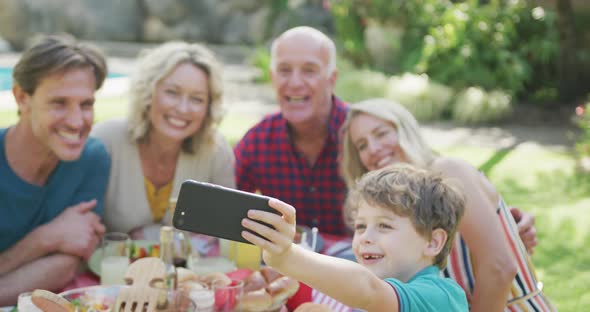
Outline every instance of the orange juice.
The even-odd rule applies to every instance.
[[[221,255],[226,257],[234,262],[238,268],[245,268],[253,270],[259,270],[261,265],[262,260],[261,255],[261,249],[254,245],[220,239],[220,251]]]

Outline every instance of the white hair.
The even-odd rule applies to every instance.
[[[278,47],[280,40],[292,35],[299,34],[304,34],[311,37],[321,44],[322,47],[328,49],[328,59],[327,74],[330,75],[336,71],[336,47],[332,39],[330,38],[322,32],[314,28],[307,26],[299,26],[290,29],[284,32],[275,39],[273,41],[271,45],[270,66],[270,70],[274,71],[276,68],[276,55]]]

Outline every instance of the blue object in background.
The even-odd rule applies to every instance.
[[[0,67],[0,91],[9,90],[12,88],[12,69],[10,68]]]
[[[6,91],[11,90],[12,86],[12,68],[8,67],[0,67],[0,91]],[[115,73],[109,73],[107,77],[108,78],[112,78],[123,77],[126,75]]]

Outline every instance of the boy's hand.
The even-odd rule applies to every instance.
[[[247,240],[263,249],[263,258],[266,264],[273,266],[277,266],[281,263],[292,246],[296,230],[296,219],[294,207],[276,199],[271,199],[268,205],[278,211],[281,215],[258,210],[248,210],[248,218],[242,219],[242,226],[263,237],[257,236],[247,231],[242,231],[242,237]],[[260,221],[268,224],[274,227],[274,229],[268,226],[255,221]]]

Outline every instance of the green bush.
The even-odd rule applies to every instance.
[[[367,70],[342,70],[336,83],[335,94],[340,98],[347,102],[352,103],[371,98],[379,97],[380,98],[384,97],[388,81],[387,77],[383,74],[379,72]]]
[[[493,2],[487,5],[477,5],[476,2],[469,1],[448,7],[444,13],[440,25],[433,25],[425,39],[422,57],[414,70],[429,73],[432,78],[458,88],[464,88],[475,85],[480,86],[487,90],[500,89],[507,90],[512,94],[521,94],[525,89],[526,84],[535,79],[551,78],[534,76],[535,71],[539,74],[557,55],[558,44],[554,15],[539,8],[532,9],[522,1],[515,1],[504,4]],[[545,27],[547,23],[550,27]]]
[[[430,80],[428,76],[424,74],[420,75],[406,73],[401,76],[392,76],[388,82],[385,97],[393,100],[403,105],[420,121],[428,121],[441,119],[444,113],[449,110],[449,105],[453,95],[452,89],[443,85]]]
[[[480,86],[487,90],[501,89],[519,97],[530,94],[544,98],[555,96],[554,89],[556,85],[556,62],[559,44],[555,12],[536,6],[528,0],[489,1],[481,5],[479,0],[425,0],[403,1],[379,0],[332,0],[332,11],[335,21],[337,42],[347,57],[351,57],[356,65],[368,66],[373,69],[383,70],[388,68],[378,68],[378,64],[368,56],[366,45],[366,26],[375,24],[388,25],[394,24],[404,29],[400,45],[401,51],[392,56],[400,59],[384,64],[397,64],[392,68],[400,70],[386,74],[402,72],[426,73],[434,80],[460,90],[472,86]]]
[[[270,53],[268,49],[261,47],[255,48],[255,50],[249,62],[259,70],[259,74],[254,81],[262,83],[270,82]]]
[[[452,111],[452,118],[459,123],[470,124],[486,123],[500,120],[504,117],[508,116],[512,111],[511,96],[505,92],[498,90],[487,92],[481,88],[475,87],[470,87],[459,93]]]

